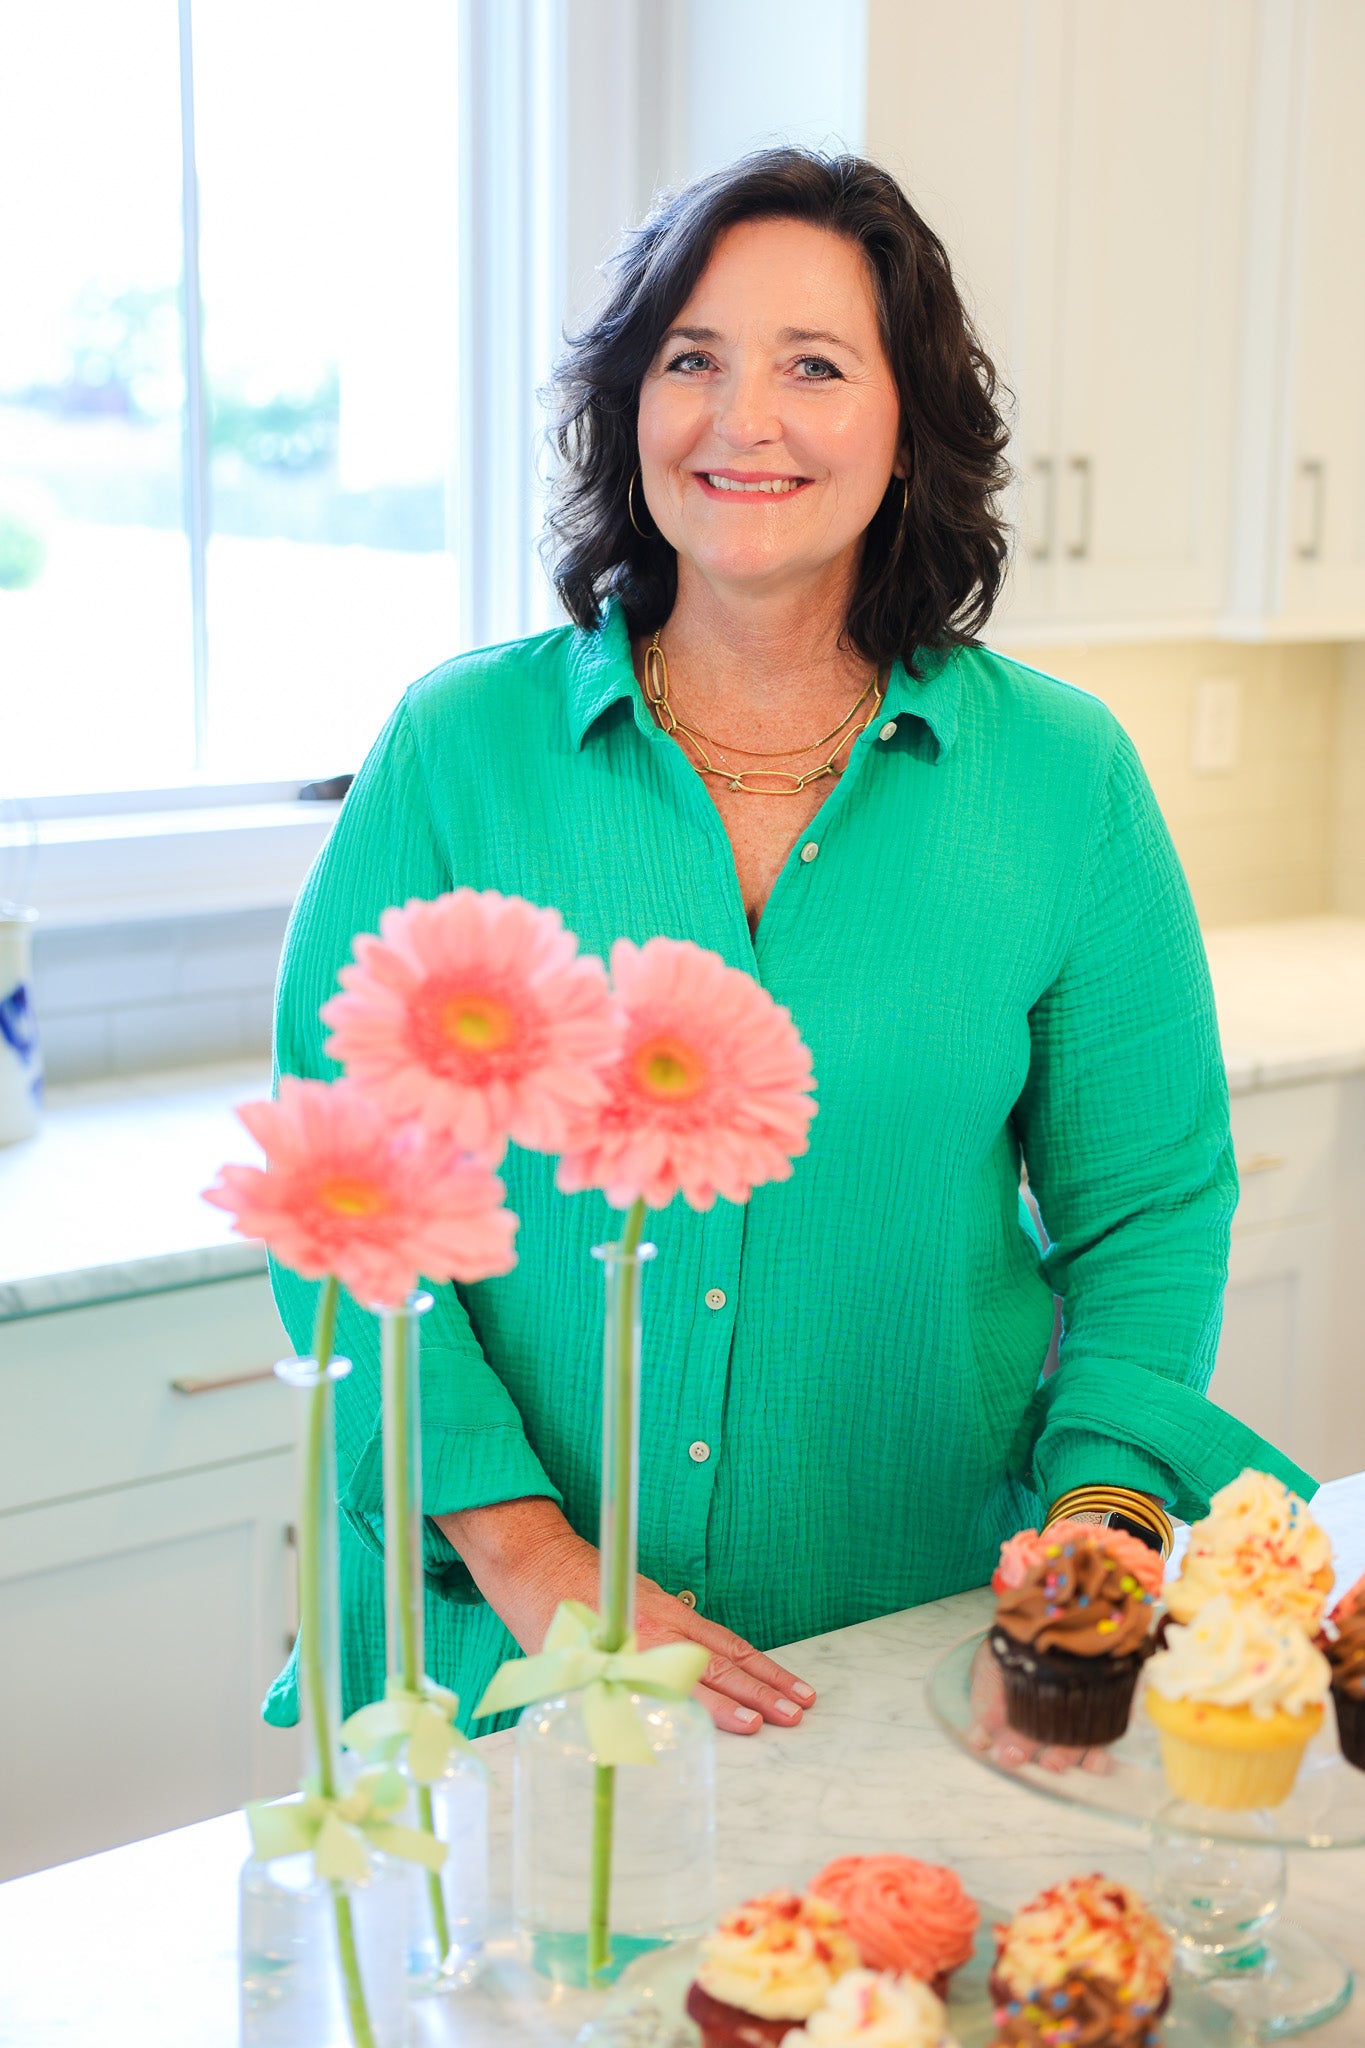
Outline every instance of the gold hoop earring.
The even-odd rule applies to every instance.
[[[908,513],[909,491],[909,475],[901,479],[903,490],[902,505],[892,550],[893,555],[898,554],[904,542]]]
[[[638,464],[632,475],[628,489],[628,515],[632,526],[639,536],[647,540],[657,537],[657,534],[652,535],[640,526],[634,510],[633,497],[636,483],[641,477],[641,470]]]

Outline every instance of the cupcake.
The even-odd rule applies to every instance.
[[[1248,1469],[1212,1496],[1209,1516],[1193,1525],[1180,1573],[1165,1589],[1166,1606],[1176,1622],[1189,1622],[1208,1599],[1224,1593],[1236,1601],[1253,1600],[1274,1617],[1294,1622],[1310,1634],[1319,1626],[1333,1582],[1330,1541],[1302,1500],[1274,1477]]]
[[[1361,1577],[1333,1608],[1314,1644],[1327,1659],[1342,1755],[1347,1762],[1365,1771],[1365,1575]]]
[[[859,1967],[858,1952],[837,1909],[826,1900],[778,1891],[756,1897],[727,1914],[703,1944],[698,1975],[689,1988],[685,2010],[701,2031],[704,2048],[778,2048],[785,2035],[816,2011],[837,1979]]]
[[[906,1974],[930,1985],[940,1998],[946,1997],[949,1974],[970,1958],[980,1914],[952,1870],[901,1854],[843,1856],[828,1864],[812,1879],[809,1890],[837,1908],[867,1970]]]
[[[999,1951],[988,1984],[995,2003],[993,2048],[1138,2048],[1148,2048],[1159,2040],[1159,2021],[1168,2004],[1172,1949],[1170,1939],[1140,1898],[1126,1886],[1097,1874],[1073,1878],[1046,1890],[995,1931]]]
[[[1147,1710],[1158,1729],[1167,1781],[1178,1799],[1225,1809],[1274,1807],[1289,1795],[1307,1743],[1321,1725],[1330,1676],[1327,1661],[1295,1622],[1272,1617],[1256,1606],[1220,1593],[1204,1603],[1190,1624],[1169,1627],[1166,1646],[1151,1659],[1145,1701]]]
[[[1038,1741],[1083,1748],[1116,1740],[1127,1727],[1136,1680],[1148,1651],[1162,1571],[1159,1555],[1127,1532],[1076,1522],[1061,1522],[1042,1533],[1027,1529],[1005,1542],[992,1583],[998,1602],[989,1645],[1003,1676],[1006,1720],[1015,1732]]]
[[[948,2030],[948,2016],[940,1999],[920,1979],[895,1973],[855,1970],[839,1978],[823,2003],[801,2028],[786,2033],[781,2048],[957,2048]]]

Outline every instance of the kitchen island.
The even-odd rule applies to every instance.
[[[796,1729],[718,1739],[718,1897],[722,1906],[776,1885],[800,1886],[832,1855],[897,1850],[954,1866],[975,1898],[1010,1911],[1047,1882],[1094,1868],[1144,1888],[1146,1849],[1136,1830],[1036,1796],[984,1769],[952,1746],[931,1720],[922,1679],[944,1647],[985,1624],[991,1597],[978,1590],[797,1644],[779,1654],[819,1691],[819,1704]],[[230,1815],[0,1886],[0,2041],[7,2048],[236,2048],[236,1876],[248,1842],[242,1818]],[[535,1993],[500,1939],[481,1981],[469,1992],[420,2008],[415,2042],[473,2048],[516,2042],[551,2048],[568,2041],[592,2004],[581,1995]],[[1305,1922],[1365,1979],[1365,1851],[1290,1855],[1289,1916]],[[1322,1489],[1315,1508],[1334,1540],[1341,1584],[1365,1570],[1365,1473]],[[495,1913],[507,1925],[512,1734],[506,1731],[479,1744],[493,1774]],[[1327,2048],[1360,2048],[1365,2039],[1364,1989],[1346,2012],[1306,2038]],[[91,1796],[77,1776],[72,1797]]]

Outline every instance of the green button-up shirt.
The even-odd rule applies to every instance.
[[[596,635],[569,628],[454,660],[410,688],[362,769],[297,904],[282,963],[276,1060],[289,1073],[329,1075],[318,1017],[357,931],[374,931],[385,906],[467,884],[557,907],[585,949],[605,956],[616,936],[690,938],[755,977],[788,1009],[813,1052],[820,1110],[792,1179],[702,1215],[677,1202],[650,1220],[659,1255],[644,1281],[640,1569],[761,1646],[779,1644],[983,1583],[1002,1540],[1066,1487],[1102,1478],[1151,1490],[1188,1517],[1247,1462],[1312,1489],[1304,1475],[1201,1397],[1214,1361],[1236,1184],[1223,1068],[1203,948],[1181,869],[1131,743],[1099,701],[984,648],[933,661],[923,682],[894,667],[882,711],[788,859],[751,937],[727,837],[704,783],[650,717],[634,677],[624,616],[614,609]],[[554,1192],[552,1161],[512,1149],[503,1173],[522,1226],[512,1275],[438,1293],[422,1343],[425,1506],[434,1515],[531,1494],[559,1499],[574,1529],[593,1539],[599,1506],[602,1279],[589,1247],[615,1233],[603,1198]],[[347,1303],[338,1341],[355,1366],[338,1390],[345,1706],[383,1693],[382,1506],[376,1325]],[[427,1668],[471,1707],[512,1642],[439,1531],[427,1523]],[[307,1349],[314,1289],[277,1271],[277,1298],[295,1344]],[[1019,1203],[1023,1163],[1051,1242],[1045,1254]],[[1044,1379],[1056,1293],[1065,1301],[1059,1370]],[[267,1704],[270,1719],[294,1719],[292,1673]]]

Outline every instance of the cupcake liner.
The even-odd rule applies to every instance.
[[[1264,1751],[1224,1750],[1194,1743],[1165,1729],[1158,1730],[1162,1760],[1168,1784],[1179,1800],[1226,1810],[1272,1808],[1282,1803],[1292,1789],[1307,1742],[1299,1746],[1281,1745]]]
[[[1365,1770],[1365,1697],[1356,1697],[1334,1686],[1332,1693],[1336,1716],[1340,1748],[1344,1759],[1358,1769]]]
[[[768,2019],[714,1998],[695,1979],[690,1986],[686,2001],[686,2011],[701,2033],[703,2048],[779,2048],[787,2032],[802,2025],[800,2020],[790,2018]]]
[[[1083,1658],[1059,1651],[1041,1652],[1015,1642],[998,1626],[990,1632],[990,1646],[1003,1675],[1006,1719],[1011,1730],[1031,1740],[1084,1749],[1118,1740],[1126,1731],[1143,1656]]]

